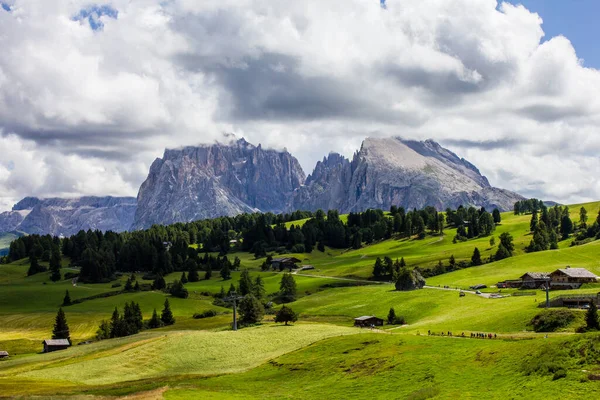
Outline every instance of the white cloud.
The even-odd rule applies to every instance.
[[[94,23],[102,22],[102,29],[92,30],[87,18],[72,18],[93,5],[89,0],[12,0],[10,13],[0,9],[0,104],[0,189],[3,193],[0,207],[27,194],[41,196],[91,194],[135,195],[153,158],[162,154],[163,149],[214,141],[225,131],[245,135],[250,142],[291,150],[309,174],[316,161],[332,150],[351,156],[365,136],[402,136],[417,139],[433,138],[447,144],[460,155],[475,163],[494,185],[565,202],[600,198],[600,187],[584,178],[600,171],[597,156],[600,141],[594,129],[600,121],[600,72],[583,66],[567,37],[555,37],[543,42],[542,18],[523,7],[489,0],[388,0],[384,10],[377,0],[321,0],[278,2],[267,0],[154,0],[97,2],[98,7],[109,3],[118,13],[117,18],[94,15]]]

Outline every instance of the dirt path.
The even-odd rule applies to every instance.
[[[491,293],[484,293],[478,294],[474,291],[468,290],[464,290],[456,288],[447,287],[447,288],[443,287],[429,286],[425,285],[424,288],[429,289],[443,290],[450,291],[455,291],[467,293],[480,296],[481,297],[486,298],[490,298]]]

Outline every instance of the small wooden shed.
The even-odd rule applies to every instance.
[[[283,257],[281,258],[273,258],[271,262],[271,266],[273,270],[280,269],[278,270],[283,271],[284,269],[288,269],[291,271],[295,268],[297,263],[301,262],[302,261],[294,257]]]
[[[0,359],[8,358],[9,357],[9,353],[6,351],[0,351]]]
[[[362,317],[355,318],[354,321],[354,326],[361,327],[382,326],[383,326],[384,322],[384,320],[380,318],[373,316],[360,316]]]
[[[70,340],[66,339],[51,339],[49,340],[44,340],[43,343],[44,348],[43,351],[45,353],[53,352],[54,351],[63,350],[71,346]]]

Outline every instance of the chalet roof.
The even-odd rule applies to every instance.
[[[71,345],[68,339],[51,339],[49,340],[44,340],[43,343],[50,346],[69,346]]]
[[[584,268],[565,268],[563,269],[559,269],[553,272],[553,274],[561,273],[574,278],[597,278],[597,276]]]
[[[519,278],[523,279],[526,277],[530,277],[534,279],[544,279],[549,277],[550,275],[549,273],[537,272],[528,272],[523,275]]]
[[[355,321],[363,321],[375,318],[376,319],[382,319],[375,316],[363,316],[355,318]]]
[[[9,356],[9,353],[6,351],[0,351],[0,356],[4,356],[5,357]]]

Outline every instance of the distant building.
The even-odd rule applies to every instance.
[[[520,277],[521,281],[521,287],[529,289],[535,289],[545,285],[548,280],[550,280],[550,274],[546,273],[538,272],[528,272]]]
[[[44,348],[43,351],[45,353],[53,352],[54,351],[63,350],[71,346],[71,344],[69,340],[65,339],[51,339],[49,340],[44,340],[43,343]]]
[[[551,289],[576,289],[585,283],[593,283],[597,282],[598,278],[596,275],[583,268],[573,268],[567,267],[563,269],[558,269],[550,274],[551,282]]]
[[[9,353],[6,351],[0,351],[0,359],[8,358],[9,357]]]
[[[355,318],[354,321],[354,326],[361,327],[382,326],[384,322],[383,319],[373,316],[360,316],[362,317]]]
[[[271,262],[271,267],[274,269],[278,269],[282,271],[287,268],[291,271],[291,270],[296,268],[296,264],[302,261],[294,257],[283,257],[281,258],[273,258]]]

